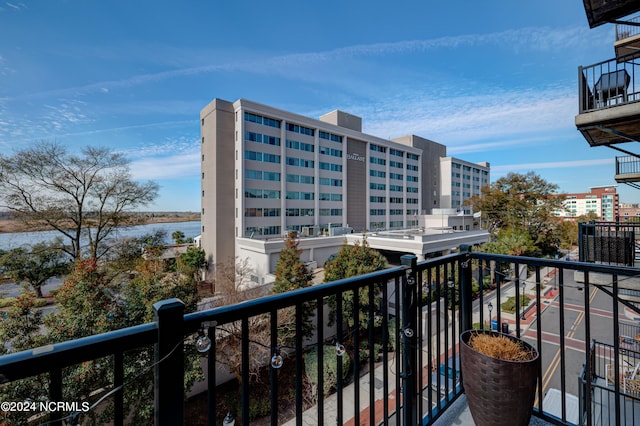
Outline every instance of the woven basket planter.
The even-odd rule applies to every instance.
[[[528,425],[531,418],[540,364],[540,359],[538,351],[527,343],[510,335],[488,330],[467,330],[460,335],[460,350],[462,377],[469,408],[474,421],[478,426],[491,425],[503,425],[507,426]],[[493,358],[478,352],[468,346],[469,337],[474,333],[481,333],[502,336],[521,342],[525,346],[534,351],[536,355],[533,360],[521,362],[506,361]]]

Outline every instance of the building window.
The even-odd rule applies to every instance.
[[[286,164],[290,166],[302,167],[307,168],[314,168],[314,161],[301,158],[293,157],[286,157]]]
[[[339,193],[320,193],[319,199],[323,201],[342,201],[343,199],[343,195]]]
[[[333,156],[341,158],[342,156],[342,151],[338,149],[328,148],[329,147],[320,146],[319,149],[319,153],[321,154]]]
[[[293,140],[286,139],[286,147],[289,148],[304,151],[310,152],[314,152],[314,145],[312,144],[302,142]]]
[[[281,122],[270,118],[255,114],[247,112],[245,112],[245,121],[252,122],[263,125],[276,128],[281,128]]]
[[[370,162],[371,164],[386,165],[386,159],[372,156],[370,158]]]
[[[286,123],[286,130],[297,133],[312,136],[314,136],[314,129],[290,123]]]
[[[378,146],[380,145],[370,144],[370,150],[374,152],[386,153],[386,147]]]
[[[323,131],[319,131],[319,138],[327,140],[334,142],[342,143],[342,136],[337,135],[327,132]]]
[[[342,209],[336,208],[333,208],[329,209],[320,209],[320,216],[342,216]]]
[[[321,176],[320,181],[320,185],[328,186],[341,187],[342,187],[342,179],[322,178]]]
[[[320,162],[318,167],[322,170],[326,170],[338,172],[342,172],[342,165],[340,164],[328,163],[324,162]]]

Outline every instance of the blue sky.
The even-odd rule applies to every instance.
[[[215,97],[231,101],[244,98],[315,118],[336,108],[363,117],[363,131],[387,139],[413,133],[446,145],[448,155],[475,162],[490,161],[492,181],[511,171],[522,173],[533,170],[565,192],[586,192],[590,186],[613,185],[615,150],[590,147],[575,128],[574,117],[577,112],[577,68],[613,57],[614,28],[610,24],[589,31],[581,0],[545,0],[530,2],[500,0],[474,1],[450,0],[446,2],[397,0],[393,2],[366,0],[313,2],[304,0],[267,2],[218,0],[178,2],[148,1],[35,0],[31,1],[0,1],[0,148],[6,153],[39,140],[59,141],[73,150],[89,145],[111,147],[128,155],[135,179],[158,181],[162,191],[152,210],[200,211],[199,111]],[[640,202],[640,191],[620,185],[621,202]]]

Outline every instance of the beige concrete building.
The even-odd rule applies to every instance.
[[[490,183],[490,166],[488,162],[473,163],[451,157],[442,157],[440,160],[440,186],[441,190],[440,201],[440,205],[442,209],[455,209],[457,212],[463,210],[468,213],[473,213],[470,208],[464,206],[464,202],[473,196],[477,196],[481,195],[481,188]]]
[[[389,140],[362,133],[362,118],[340,111],[334,111],[314,119],[243,99],[232,102],[215,99],[201,111],[202,159],[202,229],[201,244],[206,253],[211,274],[216,263],[229,261],[239,254],[247,255],[251,244],[239,250],[240,241],[281,239],[287,231],[297,231],[304,236],[333,235],[336,230],[358,233],[365,231],[396,230],[419,227],[419,215],[441,204],[440,158],[446,156],[446,146],[414,135]],[[326,247],[322,253],[323,258],[332,248]]]

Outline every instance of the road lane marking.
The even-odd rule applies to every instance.
[[[542,381],[542,385],[543,395],[546,394],[547,388],[551,379],[552,379],[560,363],[560,358],[561,348],[559,347],[551,362],[548,367],[543,376]],[[577,328],[584,318],[585,314],[584,309],[578,314],[565,338],[572,339],[575,335]],[[592,293],[589,297],[589,302],[591,303],[595,297],[598,290],[597,287],[593,289]],[[535,405],[539,404],[538,403],[537,396],[536,397]]]

